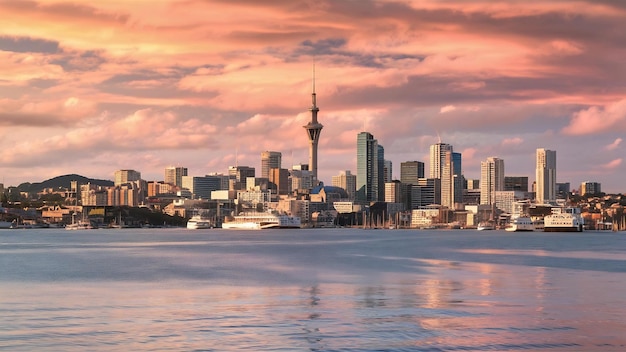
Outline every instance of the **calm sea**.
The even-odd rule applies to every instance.
[[[512,351],[626,351],[626,233],[594,232],[561,234],[537,232],[516,234],[498,231],[442,230],[368,230],[346,229],[251,231],[164,229],[145,229],[73,231],[45,230],[0,230],[0,351]]]

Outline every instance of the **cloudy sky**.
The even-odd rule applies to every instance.
[[[605,192],[626,192],[625,134],[626,130],[626,2],[619,0],[561,1],[527,0],[417,0],[413,1],[335,0],[116,0],[108,1],[0,0],[0,177],[5,186],[38,181],[73,172],[92,178],[112,179],[115,169],[136,169],[146,180],[162,180],[165,166],[187,166],[192,176],[220,172],[237,163],[260,168],[260,153],[265,150],[281,151],[284,167],[308,161],[308,140],[303,127],[310,119],[312,68],[315,61],[316,85],[322,130],[319,149],[319,176],[327,184],[341,169],[356,172],[356,135],[365,129],[385,147],[386,159],[392,160],[397,178],[401,161],[416,160],[428,162],[428,147],[440,139],[463,154],[463,172],[467,178],[479,178],[480,161],[494,155],[505,160],[506,175],[526,175],[533,181],[536,148],[557,150],[558,182],[570,182],[575,190],[581,181],[600,181]]]

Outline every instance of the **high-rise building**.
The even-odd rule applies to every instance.
[[[320,135],[323,125],[318,122],[317,117],[319,109],[316,104],[315,81],[315,76],[313,71],[312,99],[312,105],[310,109],[311,113],[311,121],[307,125],[303,126],[306,130],[309,141],[309,164],[315,184],[317,184],[318,180],[318,144]]]
[[[393,174],[392,161],[390,160],[384,160],[384,164],[383,179],[384,183],[386,183],[391,182],[393,178]],[[383,146],[379,146],[380,149]]]
[[[452,152],[453,176],[453,198],[455,204],[459,204],[463,203],[463,191],[465,187],[465,182],[464,177],[462,173],[462,154],[457,152]]]
[[[280,168],[271,168],[269,176],[270,187],[272,188],[272,193],[280,195],[287,195],[290,191],[288,183],[290,174],[289,170]]]
[[[430,146],[430,163],[429,178],[436,178],[441,179],[442,177],[443,169],[445,165],[446,152],[453,152],[453,148],[451,145],[443,143],[438,143]]]
[[[180,167],[170,166],[165,168],[164,177],[164,182],[170,184],[180,187],[182,187],[182,176],[188,176],[188,169],[185,167]]]
[[[372,201],[384,201],[385,197],[385,179],[384,181],[385,173],[385,169],[384,148],[382,145],[378,144],[377,148],[378,154],[377,158],[378,162],[378,186],[377,188],[378,192],[377,197]]]
[[[424,163],[417,161],[407,161],[401,163],[400,178],[401,183],[408,184],[417,185],[420,178],[424,178]]]
[[[197,199],[211,199],[211,192],[213,191],[220,190],[222,185],[222,181],[220,177],[216,176],[207,176],[201,177],[187,176],[183,176],[182,181],[183,185],[182,187],[187,189],[192,193],[192,198]]]
[[[260,177],[269,179],[270,169],[275,168],[281,168],[281,161],[282,155],[280,152],[270,151],[265,151],[261,153],[261,173]]]
[[[394,181],[386,182],[385,185],[385,202],[390,203],[402,203],[401,182],[397,180],[392,180]]]
[[[231,185],[229,185],[229,189],[234,190],[245,190],[246,186],[246,181],[248,177],[255,177],[255,168],[246,166],[229,166],[229,170],[228,175],[231,181]]]
[[[592,194],[596,194],[601,193],[601,184],[597,182],[592,182],[586,181],[581,183],[580,191],[580,195]]]
[[[496,192],[500,191],[504,191],[504,160],[494,157],[490,157],[485,161],[481,161],[480,198],[480,204],[494,205],[496,201]]]
[[[540,148],[536,150],[536,202],[539,204],[543,204],[556,201],[556,151]]]
[[[137,181],[141,180],[141,176],[140,172],[133,170],[116,170],[114,176],[114,182],[115,186],[117,186],[135,181]]]
[[[515,191],[528,192],[528,177],[526,176],[505,176],[505,178],[504,183],[505,181],[504,191]]]
[[[339,187],[345,190],[350,200],[354,200],[356,191],[356,175],[352,175],[350,171],[346,170],[347,171],[343,171],[338,175],[332,177],[332,186]]]
[[[454,208],[454,197],[455,193],[454,188],[454,178],[453,149],[451,145],[443,143],[438,143],[430,146],[430,178],[440,179],[440,189],[441,193],[439,197],[441,203],[440,204],[449,208]]]
[[[378,141],[374,139],[373,135],[367,132],[360,132],[357,137],[357,160],[356,195],[356,201],[363,203],[379,200],[379,173],[380,169],[379,164],[379,156]]]

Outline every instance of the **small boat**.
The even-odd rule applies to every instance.
[[[535,230],[535,226],[531,218],[529,217],[519,217],[515,219],[505,228],[505,230],[510,232],[527,231],[533,231]]]
[[[93,229],[97,228],[95,227],[88,221],[79,221],[68,225],[66,225],[65,229],[68,230],[81,230]]]

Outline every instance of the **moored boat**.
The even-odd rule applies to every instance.
[[[495,227],[493,223],[489,222],[482,222],[478,224],[477,229],[478,231],[493,230],[495,229]]]
[[[187,225],[187,229],[210,229],[214,227],[212,221],[208,219],[204,218],[200,215],[194,215],[188,220]]]
[[[544,217],[544,232],[582,232],[584,227],[584,220],[581,214],[580,208],[570,207],[561,207],[557,208],[553,208],[551,214]]]
[[[226,217],[225,221],[221,224],[223,229],[244,229],[251,230],[277,228],[301,228],[301,221],[299,217],[285,214],[281,214],[274,212],[253,212],[251,213],[242,213],[242,214],[230,217]]]
[[[513,220],[505,229],[505,230],[510,232],[529,231],[533,231],[535,230],[535,226],[531,218],[529,217],[518,217]]]

